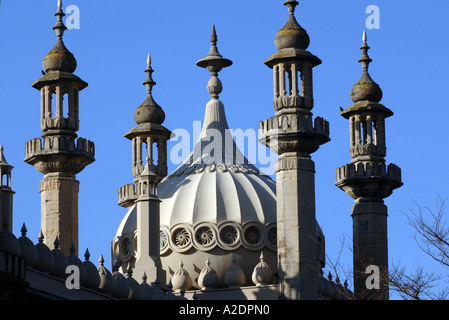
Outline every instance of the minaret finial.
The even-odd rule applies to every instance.
[[[366,30],[364,30],[362,37],[363,43],[361,48],[360,48],[362,51],[362,56],[359,60],[359,61],[362,65],[363,69],[364,72],[368,72],[369,65],[372,61],[368,54],[368,51],[370,48],[367,43],[367,37]]]
[[[67,27],[64,24],[62,19],[65,15],[65,14],[62,9],[62,0],[58,0],[58,9],[55,15],[58,19],[56,24],[53,28],[56,32],[58,39],[62,41],[63,34],[66,29],[67,31]]]
[[[151,58],[150,54],[148,54],[147,59],[147,67],[145,71],[147,74],[147,79],[142,83],[146,86],[148,94],[151,95],[153,86],[157,84],[156,83],[152,78],[152,74],[154,71],[151,66]]]

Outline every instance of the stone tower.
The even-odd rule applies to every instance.
[[[0,145],[0,225],[8,225],[8,231],[12,233],[13,220],[12,222],[13,214],[13,198],[14,192],[11,187],[11,174],[13,167],[7,162],[5,157],[3,153],[3,146]]]
[[[165,285],[165,276],[163,272],[160,257],[160,210],[159,205],[160,201],[157,193],[158,185],[167,174],[167,141],[172,136],[171,132],[162,125],[165,119],[165,114],[163,110],[154,100],[152,94],[153,86],[157,83],[152,80],[153,70],[151,66],[151,59],[148,54],[146,73],[148,78],[142,83],[147,87],[147,97],[134,113],[134,120],[138,125],[124,135],[132,141],[132,173],[135,178],[134,181],[136,185],[130,184],[124,186],[119,189],[119,205],[130,209],[134,204],[137,211],[137,227],[135,239],[120,238],[120,246],[127,246],[131,248],[135,245],[136,256],[133,268],[133,277],[140,280],[145,272],[149,283],[157,281]],[[128,266],[122,263],[122,268],[126,271]]]
[[[77,174],[94,161],[94,143],[82,138],[77,138],[77,132],[79,128],[79,92],[87,87],[87,83],[72,73],[76,70],[77,63],[73,55],[65,46],[63,40],[63,34],[66,29],[62,19],[65,15],[62,9],[62,4],[59,0],[56,14],[57,22],[53,28],[56,32],[57,38],[56,44],[43,60],[44,75],[31,85],[41,92],[41,122],[42,138],[37,138],[27,142],[25,148],[26,162],[34,166],[44,177],[40,184],[41,202],[41,226],[46,245],[52,247],[57,236],[59,238],[61,251],[66,255],[70,254],[70,247],[72,243],[78,249],[78,200],[79,182],[75,179]]]
[[[298,23],[294,15],[295,8],[299,3],[294,0],[284,2],[290,12],[286,25],[276,34],[275,43],[278,51],[264,63],[274,71],[274,100],[275,116],[260,123],[259,130],[259,141],[278,154],[279,158],[275,166],[277,202],[277,237],[278,265],[281,295],[288,299],[316,299],[318,273],[316,260],[318,243],[316,239],[315,196],[315,167],[310,155],[317,151],[321,145],[329,141],[329,123],[318,116],[313,120],[311,111],[314,105],[312,71],[313,67],[321,64],[321,60],[306,50],[310,42],[308,34]]]
[[[385,129],[385,119],[393,115],[393,112],[380,103],[383,94],[381,89],[371,78],[368,71],[369,65],[372,61],[368,55],[369,46],[367,44],[366,31],[363,35],[362,56],[359,61],[362,65],[363,71],[362,77],[354,86],[351,92],[351,98],[354,104],[341,112],[342,116],[349,120],[350,130],[350,152],[352,159],[350,164],[337,169],[337,180],[336,185],[354,199],[355,203],[352,207],[353,228],[354,292],[357,299],[388,299],[388,251],[387,228],[387,207],[382,200],[392,194],[393,190],[402,186],[400,168],[393,164],[386,165],[384,157],[386,156]],[[371,265],[378,267],[380,272],[380,289],[367,288],[366,283],[367,278],[372,272],[366,268]]]

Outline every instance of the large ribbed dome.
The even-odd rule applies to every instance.
[[[167,232],[168,245],[175,251],[182,252],[193,246],[199,249],[218,247],[233,249],[241,245],[258,250],[265,245],[271,246],[274,250],[276,243],[274,234],[268,235],[267,227],[274,227],[276,219],[276,209],[275,182],[269,177],[262,174],[252,165],[248,161],[236,146],[227,124],[223,104],[218,99],[213,99],[207,104],[204,125],[197,144],[191,154],[182,165],[163,181],[159,187],[159,197],[161,201],[161,224]]]
[[[184,262],[184,268],[191,274],[195,284],[195,266],[203,266],[207,258],[221,280],[236,256],[244,258],[245,265],[241,265],[249,285],[254,266],[258,261],[262,249],[272,268],[276,273],[276,207],[275,182],[268,176],[264,175],[246,159],[237,147],[228,127],[222,102],[213,98],[207,105],[203,128],[198,141],[190,155],[183,164],[159,184],[161,236],[161,258],[164,269],[176,270],[180,260]]]

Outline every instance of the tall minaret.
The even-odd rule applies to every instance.
[[[351,164],[337,169],[337,180],[336,185],[354,199],[355,203],[352,207],[353,228],[354,292],[357,299],[388,299],[388,250],[387,227],[387,207],[382,200],[392,194],[393,190],[402,186],[400,168],[393,164],[386,165],[384,157],[386,156],[385,129],[385,119],[393,115],[393,112],[380,103],[383,94],[381,89],[371,78],[368,71],[369,65],[372,61],[368,55],[369,47],[367,43],[366,31],[363,35],[362,56],[359,61],[363,68],[363,73],[361,78],[354,86],[351,92],[351,98],[354,104],[341,112],[342,116],[350,121],[350,152],[352,159]],[[366,268],[371,265],[378,267],[380,272],[379,289],[372,288],[374,282],[367,286],[366,281],[374,270]]]
[[[134,263],[133,277],[140,280],[145,273],[149,282],[158,281],[165,285],[165,276],[163,272],[160,257],[160,220],[159,205],[160,201],[157,194],[158,185],[167,174],[167,142],[173,134],[161,124],[165,121],[165,114],[163,110],[153,99],[152,90],[155,83],[152,78],[153,70],[151,66],[151,59],[148,54],[146,73],[148,78],[142,83],[147,87],[147,97],[134,113],[134,120],[138,125],[124,135],[132,141],[133,161],[132,172],[134,176],[135,187],[131,184],[119,188],[119,205],[129,208],[132,204],[136,204],[137,216],[136,251],[136,259]],[[122,262],[122,266],[126,271],[127,265]],[[145,158],[145,166],[143,162]]]
[[[312,68],[321,64],[321,60],[306,50],[310,42],[308,34],[297,22],[294,15],[295,8],[299,3],[294,0],[284,2],[290,13],[286,24],[276,35],[275,44],[279,51],[274,54],[264,63],[274,70],[274,107],[277,112],[274,117],[261,122],[259,128],[259,141],[280,155],[275,167],[277,200],[277,245],[281,296],[287,299],[317,299],[318,271],[316,267],[317,251],[315,205],[315,166],[310,155],[318,150],[319,146],[329,141],[329,123],[318,116],[313,120],[311,111],[314,105],[313,94]]]
[[[13,219],[13,198],[14,192],[11,187],[11,174],[13,167],[7,162],[5,157],[3,153],[3,147],[4,146],[0,145],[0,223],[3,225],[8,225],[8,231],[12,233]]]
[[[94,143],[82,138],[78,138],[76,133],[79,128],[79,91],[83,90],[88,84],[72,73],[76,70],[77,63],[73,55],[65,46],[63,40],[63,34],[66,29],[62,19],[65,15],[62,9],[62,1],[59,0],[56,14],[57,22],[53,28],[56,32],[57,38],[56,44],[43,60],[44,75],[31,85],[41,92],[41,130],[43,131],[42,138],[37,138],[27,142],[25,148],[26,162],[32,165],[40,172],[44,174],[44,179],[40,182],[41,204],[41,227],[47,246],[52,247],[57,236],[59,238],[61,251],[66,255],[70,255],[70,247],[72,243],[78,249],[78,202],[79,182],[75,179],[77,174],[94,161]]]

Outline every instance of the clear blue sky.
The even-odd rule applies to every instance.
[[[209,73],[194,64],[209,52],[211,24],[217,25],[219,53],[233,61],[233,65],[220,73],[224,88],[221,98],[225,105],[230,128],[258,129],[258,122],[274,115],[272,71],[262,62],[277,50],[274,45],[275,34],[285,23],[288,13],[281,0],[242,1],[238,0],[148,1],[107,1],[65,0],[63,6],[76,5],[80,8],[80,29],[66,30],[64,42],[77,59],[78,67],[74,73],[90,84],[80,95],[80,136],[96,142],[96,161],[76,177],[80,182],[79,205],[80,255],[88,247],[95,262],[102,252],[110,266],[110,244],[126,210],[117,205],[117,188],[132,181],[131,166],[131,142],[122,136],[135,125],[133,118],[134,111],[144,100],[146,92],[144,87],[146,56],[151,53],[156,84],[153,97],[166,111],[165,126],[170,129],[184,128],[191,131],[193,121],[202,121],[206,103],[210,99],[206,89]],[[339,107],[347,108],[351,103],[349,92],[361,76],[360,55],[361,38],[368,15],[364,12],[369,4],[380,7],[380,29],[367,31],[371,57],[374,61],[370,67],[371,76],[383,88],[384,96],[382,103],[396,114],[387,120],[387,162],[399,165],[402,169],[404,186],[386,200],[389,210],[389,254],[391,262],[401,262],[412,269],[420,262],[429,270],[441,271],[420,251],[412,236],[413,232],[404,214],[417,203],[434,207],[437,195],[449,197],[448,142],[447,119],[449,114],[447,101],[449,62],[448,21],[449,2],[440,0],[418,1],[354,0],[340,1],[324,0],[320,1],[302,0],[296,11],[297,20],[307,30],[311,40],[309,50],[323,60],[323,64],[314,69],[315,115],[325,117],[330,123],[332,141],[315,153],[317,218],[326,236],[326,250],[330,259],[335,260],[340,249],[340,241],[346,234],[348,246],[352,232],[351,207],[353,200],[335,186],[335,169],[350,162],[348,121],[339,115]],[[41,76],[42,59],[53,47],[57,36],[51,28],[55,25],[56,0],[3,0],[0,7],[0,142],[4,147],[8,162],[13,165],[14,213],[14,233],[19,236],[22,223],[26,222],[31,240],[36,241],[40,226],[40,203],[39,184],[43,176],[24,161],[24,142],[40,136],[40,93],[29,85]],[[349,269],[352,264],[351,254],[346,247],[341,261]],[[168,171],[173,171],[176,167],[171,163]]]

